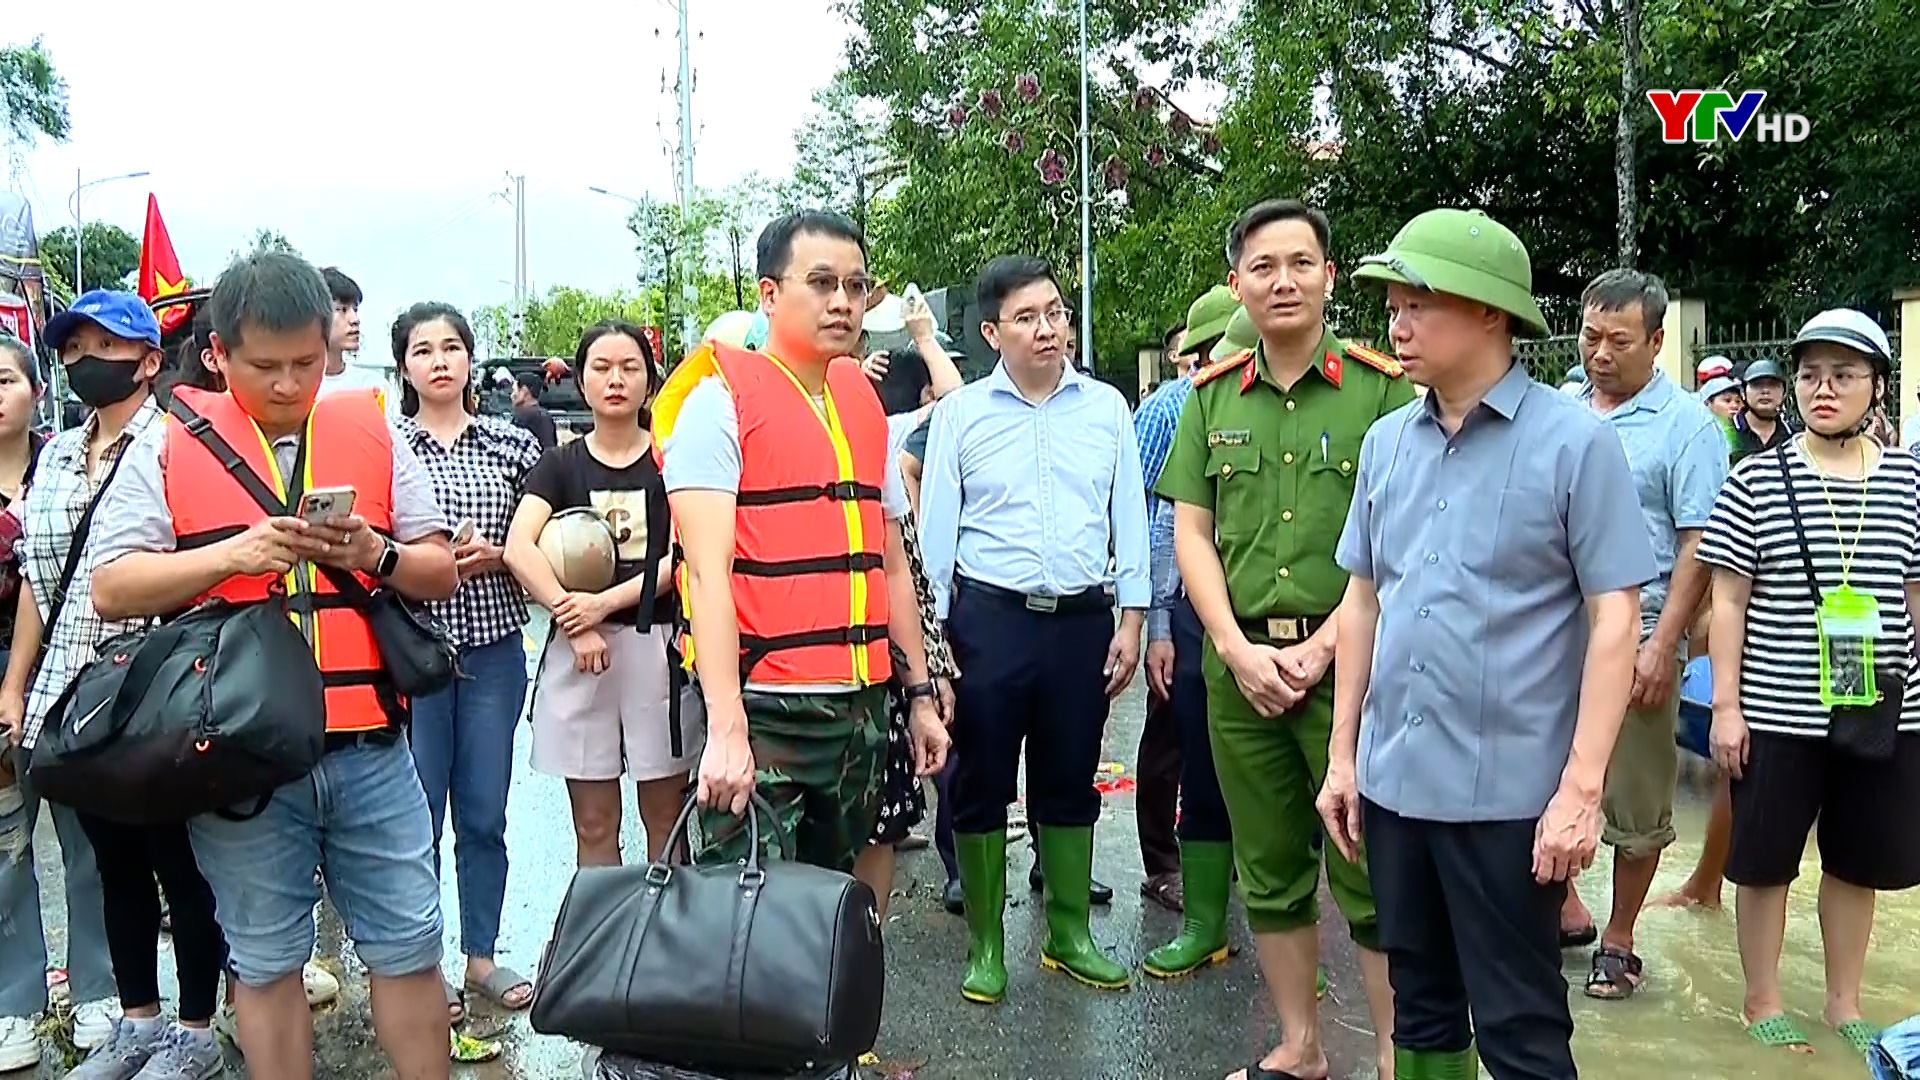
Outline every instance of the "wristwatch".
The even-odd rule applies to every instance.
[[[910,701],[917,699],[937,700],[938,694],[937,689],[934,682],[930,680],[921,683],[908,685],[904,690],[905,697]]]
[[[396,571],[400,558],[399,548],[390,539],[382,537],[383,548],[382,553],[374,569],[374,577],[381,579],[389,578]]]

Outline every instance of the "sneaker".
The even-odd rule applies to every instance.
[[[41,1046],[31,1019],[15,1017],[0,1018],[0,1073],[37,1067],[41,1062]]]
[[[115,1028],[121,1017],[121,1008],[117,999],[108,998],[84,1003],[76,1007],[73,1016],[73,1040],[75,1047],[83,1051],[91,1051],[105,1043],[113,1036]]]
[[[310,961],[303,967],[302,978],[306,999],[310,1007],[318,1007],[333,1001],[340,993],[340,985],[336,977],[316,961]]]
[[[212,1080],[224,1073],[224,1062],[218,1043],[211,1030],[195,1031],[176,1024],[168,1026],[159,1046],[145,1065],[135,1076],[133,1080]]]
[[[158,1023],[137,1028],[134,1022],[119,1017],[115,1022],[110,1036],[88,1055],[82,1063],[67,1075],[67,1080],[133,1080],[165,1042],[170,1026]]]

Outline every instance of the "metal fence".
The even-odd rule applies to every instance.
[[[1581,363],[1578,345],[1578,335],[1569,334],[1515,342],[1515,355],[1535,380],[1550,386],[1558,386],[1568,372]]]

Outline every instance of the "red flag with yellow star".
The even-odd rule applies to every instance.
[[[155,196],[149,193],[139,265],[136,292],[149,303],[186,291],[186,279],[158,208]],[[189,305],[174,305],[161,310],[159,316],[163,334],[174,329],[192,315]]]

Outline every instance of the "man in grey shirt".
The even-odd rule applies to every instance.
[[[1366,435],[1337,562],[1352,575],[1337,621],[1335,714],[1327,779],[1317,804],[1331,840],[1354,859],[1362,836],[1394,992],[1396,1073],[1443,1080],[1472,1078],[1474,1038],[1494,1080],[1574,1080],[1572,1025],[1559,961],[1558,918],[1568,878],[1591,864],[1599,838],[1603,782],[1631,687],[1639,621],[1638,588],[1657,576],[1627,462],[1614,432],[1578,400],[1535,383],[1513,358],[1512,337],[1545,335],[1525,249],[1511,232],[1482,214],[1440,209],[1417,217],[1353,276],[1386,284],[1391,339],[1406,373],[1430,393],[1380,420]]]
[[[1585,992],[1591,997],[1616,1001],[1631,996],[1642,981],[1642,960],[1634,953],[1634,930],[1664,850],[1675,838],[1672,815],[1679,760],[1675,737],[1679,699],[1675,690],[1688,632],[1704,600],[1710,575],[1693,556],[1728,471],[1728,444],[1719,420],[1702,402],[1673,383],[1656,365],[1668,296],[1663,283],[1653,275],[1618,268],[1598,276],[1583,293],[1580,349],[1589,380],[1578,395],[1616,432],[1632,471],[1641,517],[1654,553],[1658,576],[1640,591],[1640,638],[1630,708],[1611,757],[1603,797],[1604,842],[1614,849],[1611,914],[1592,961]],[[1570,887],[1561,930],[1593,923],[1575,889]]]
[[[375,1026],[399,1076],[449,1076],[442,980],[442,916],[431,820],[399,717],[387,714],[385,726],[361,728],[363,703],[329,697],[327,753],[313,773],[279,788],[256,816],[241,822],[206,813],[187,822],[197,860],[215,898],[234,973],[239,1039],[254,1073],[296,1079],[313,1075],[312,1028],[300,973],[314,946],[317,865],[383,1005]],[[362,513],[315,524],[259,508],[235,480],[169,491],[169,469],[218,469],[181,455],[208,453],[171,417],[130,445],[98,508],[92,548],[92,600],[103,619],[170,615],[219,590],[286,575],[311,591],[316,562],[354,573],[364,586],[376,580],[413,600],[446,600],[458,585],[447,527],[424,469],[403,440],[389,440],[392,480],[388,492],[357,491]],[[176,402],[199,401],[200,416],[245,458],[250,437],[271,450],[252,466],[270,487],[296,472],[306,431],[310,471],[354,475],[354,468],[385,470],[381,461],[351,458],[383,452],[366,434],[385,429],[377,399],[340,396],[314,415],[325,365],[333,304],[319,272],[296,256],[263,252],[238,261],[223,274],[209,301],[217,367],[229,386],[227,395],[179,390]],[[190,503],[193,513],[254,521],[244,532],[214,541],[215,532],[182,543],[176,523]],[[325,643],[316,640],[316,656],[327,666]]]

